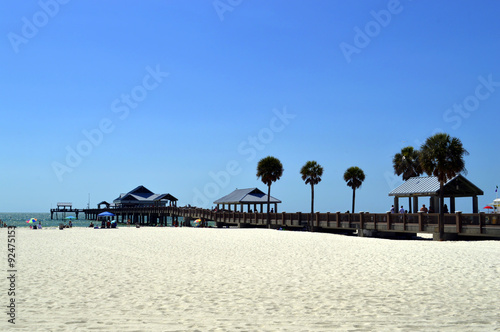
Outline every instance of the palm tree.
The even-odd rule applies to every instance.
[[[420,152],[420,160],[422,168],[428,175],[432,175],[437,177],[440,184],[439,195],[440,193],[439,212],[440,212],[438,225],[440,241],[444,239],[444,191],[443,189],[445,182],[461,173],[467,173],[464,160],[464,156],[469,154],[462,144],[460,140],[445,133],[439,133],[429,137],[421,147]]]
[[[321,176],[323,175],[323,167],[315,161],[309,161],[301,168],[300,172],[302,176],[302,180],[304,180],[306,184],[311,184],[311,218],[309,227],[312,229],[312,220],[314,212],[314,185],[318,184],[321,180]]]
[[[420,161],[419,155],[419,151],[410,146],[407,146],[401,150],[401,153],[397,153],[393,158],[393,163],[394,171],[397,176],[402,175],[403,180],[406,181],[410,178],[421,175],[423,173]],[[411,201],[411,197],[408,197],[409,201],[409,211],[412,211]]]
[[[352,212],[353,214],[355,210],[355,193],[356,189],[360,187],[362,183],[365,179],[365,175],[363,171],[363,170],[356,166],[354,166],[347,169],[344,174],[344,179],[347,183],[347,186],[351,187],[353,190]]]
[[[279,159],[269,156],[260,160],[257,167],[257,177],[262,179],[260,180],[268,186],[267,211],[267,224],[270,228],[270,214],[269,216],[270,208],[270,200],[271,184],[276,181],[279,180],[283,173],[283,166]]]

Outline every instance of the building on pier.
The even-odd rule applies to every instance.
[[[257,188],[249,188],[247,189],[236,189],[231,193],[213,202],[217,205],[218,210],[225,210],[227,204],[227,209],[232,211],[231,206],[235,206],[234,207],[233,211],[238,211],[238,206],[240,207],[240,211],[243,212],[246,205],[247,213],[251,211],[253,205],[253,212],[259,212],[257,207],[259,207],[260,213],[263,213],[263,206],[267,205],[268,199],[268,195],[263,192]],[[270,196],[270,202],[274,207],[272,212],[277,213],[277,204],[282,202],[280,200]]]
[[[177,206],[178,199],[173,196],[169,194],[156,194],[151,191],[145,187],[141,185],[127,193],[123,193],[117,198],[113,202],[116,208],[141,207],[152,207]]]
[[[406,197],[413,198],[413,206],[410,212],[417,213],[419,208],[418,197],[430,197],[429,202],[429,207],[438,214],[439,210],[440,182],[436,176],[427,176],[425,177],[413,177],[409,179],[404,183],[390,192],[388,196],[394,196],[394,204],[397,212],[399,205],[398,199]],[[472,213],[478,213],[478,195],[484,195],[483,191],[473,184],[462,175],[457,175],[445,183],[443,188],[444,194],[444,199],[449,198],[449,213],[455,213],[455,197],[472,197]]]
[[[63,220],[66,216],[66,213],[75,213],[76,219],[78,219],[78,216],[80,211],[79,209],[75,209],[72,207],[72,203],[66,202],[61,202],[57,203],[57,208],[53,209],[50,210],[51,216],[51,220],[54,219],[54,214],[56,219],[59,219],[59,212],[60,214],[61,212]]]

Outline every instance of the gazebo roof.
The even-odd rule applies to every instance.
[[[143,186],[139,186],[134,189],[128,193],[122,194],[116,199],[113,201],[116,203],[122,203],[126,202],[128,203],[133,202],[142,203],[153,202],[163,200],[175,201],[179,200],[170,194],[155,194],[145,187]]]
[[[268,195],[263,192],[257,188],[249,188],[247,189],[236,189],[231,193],[215,201],[214,200],[214,204],[256,204],[267,203]],[[281,201],[271,196],[270,199],[270,203],[281,203]]]
[[[440,184],[437,177],[433,176],[428,176],[426,177],[413,177],[409,179],[404,183],[390,192],[389,196],[405,197],[414,196],[438,196],[440,193]],[[470,197],[484,194],[484,192],[460,174],[445,183],[443,188],[445,197]]]

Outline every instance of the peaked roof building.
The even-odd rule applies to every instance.
[[[127,193],[123,193],[117,198],[113,201],[117,207],[127,207],[150,206],[164,206],[168,205],[172,206],[176,206],[178,199],[173,196],[169,194],[156,194],[151,191],[145,187],[141,185]]]
[[[268,199],[268,195],[263,192],[257,188],[249,188],[245,189],[237,189],[225,196],[213,202],[216,204],[218,209],[220,204],[224,210],[227,203],[229,209],[231,209],[231,205],[234,205],[234,209],[236,212],[238,204],[240,206],[240,211],[243,211],[243,207],[246,205],[249,211],[251,210],[251,205],[254,205],[254,210],[257,210],[257,205],[261,206],[260,207],[260,211],[263,212],[263,206],[267,204]],[[277,204],[282,202],[280,200],[271,196],[270,199],[270,203],[274,204],[274,212],[277,212]]]
[[[414,202],[413,207],[413,212],[418,212],[418,197],[430,196],[430,205],[436,213],[439,209],[439,205],[438,201],[440,193],[440,184],[438,178],[435,176],[428,176],[426,177],[412,177],[389,193],[389,196],[395,196],[395,206],[398,207],[398,198],[403,197],[413,197]],[[459,174],[445,183],[443,187],[443,196],[450,199],[450,212],[455,212],[455,197],[472,197],[473,201],[473,213],[478,213],[478,205],[477,196],[485,193],[463,176]]]

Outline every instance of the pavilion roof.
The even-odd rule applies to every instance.
[[[413,177],[409,179],[404,183],[390,192],[389,196],[407,197],[412,196],[438,196],[440,193],[440,184],[438,178],[435,176],[428,176],[426,177]],[[470,197],[484,194],[484,192],[460,174],[459,174],[445,183],[443,188],[445,197]]]
[[[155,201],[164,200],[176,201],[179,200],[170,194],[155,194],[145,187],[141,185],[127,193],[123,193],[116,199],[113,201],[116,203],[124,202],[125,201],[130,202],[135,201],[138,203],[142,203]]]
[[[263,192],[257,188],[248,188],[246,189],[236,189],[231,193],[215,201],[214,200],[214,204],[256,204],[267,203],[268,195]],[[281,203],[281,201],[271,196],[270,199],[270,203]]]

